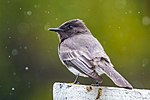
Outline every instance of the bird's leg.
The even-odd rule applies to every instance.
[[[100,86],[103,81],[102,77],[101,76],[97,79],[95,84],[90,84],[93,86]]]
[[[77,74],[75,79],[73,83],[75,84],[79,84],[78,80],[79,76],[79,74]]]
[[[93,86],[100,86],[100,84],[97,80],[95,84],[90,84]]]

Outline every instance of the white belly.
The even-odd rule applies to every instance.
[[[76,69],[75,68],[70,66],[71,67],[67,67],[69,70],[70,71],[75,75],[78,75],[84,77],[88,77],[88,76],[80,72]]]

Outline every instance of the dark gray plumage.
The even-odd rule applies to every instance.
[[[59,56],[62,62],[73,74],[85,77],[89,77],[93,79],[94,79],[100,83],[102,82],[101,74],[105,73],[117,86],[127,88],[133,88],[128,81],[124,78],[114,69],[112,64],[109,58],[105,52],[103,48],[97,39],[94,37],[93,36],[90,31],[80,19],[74,19],[69,21],[68,21],[61,25],[60,27],[56,28],[49,28],[50,31],[54,31],[57,32],[60,40],[59,49]]]

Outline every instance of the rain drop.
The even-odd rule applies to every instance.
[[[38,40],[39,39],[36,35],[35,39]]]
[[[18,54],[18,50],[17,49],[13,49],[12,51],[12,55],[15,56]]]
[[[16,90],[14,89],[16,88],[11,88],[12,91]]]
[[[27,15],[30,15],[28,16],[32,15],[32,11],[27,11]]]
[[[39,6],[36,4],[35,3],[34,8],[37,8]]]
[[[19,33],[24,34],[28,34],[30,29],[30,25],[27,23],[20,23],[17,28]]]
[[[16,72],[13,72],[13,75],[16,76]]]
[[[28,88],[32,87],[31,86],[31,82],[28,82]]]
[[[10,95],[12,95],[11,91],[9,94]]]
[[[142,12],[138,11],[138,15],[139,14]]]
[[[147,25],[146,26],[150,24],[150,18],[148,16],[144,16],[142,19],[142,20],[143,25]]]
[[[27,50],[29,48],[26,46],[24,46],[24,50]]]
[[[25,70],[29,70],[29,67],[25,67]]]
[[[132,12],[130,9],[129,11],[130,15]]]
[[[149,62],[150,61],[146,58],[142,60],[142,67],[145,67]]]

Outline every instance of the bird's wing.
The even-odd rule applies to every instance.
[[[81,72],[94,79],[98,81],[98,82],[102,82],[102,80],[100,76],[98,74],[100,70],[96,70],[98,69],[102,69],[105,74],[118,86],[120,87],[131,88],[132,88],[132,87],[129,82],[116,71],[113,67],[109,59],[106,54],[99,53],[93,57],[89,52],[80,51],[76,50],[71,50],[73,51],[69,51],[61,52],[60,54],[61,58],[64,62],[68,60],[71,65],[72,66]]]
[[[98,76],[98,75],[95,71],[93,67],[94,67],[91,60],[92,60],[92,59],[89,53],[87,52],[75,50],[71,50],[73,51],[68,51],[62,52],[61,51],[60,56],[63,61],[64,62],[69,61],[69,62],[71,65],[72,66],[81,72],[90,77],[100,82],[102,82],[102,80],[100,76]]]

